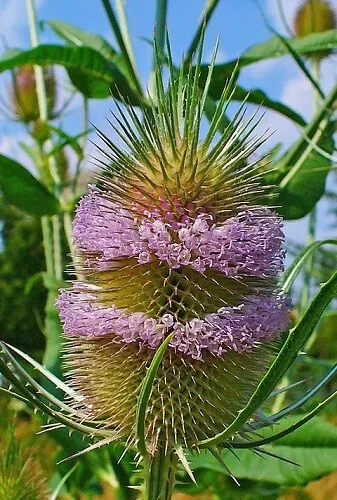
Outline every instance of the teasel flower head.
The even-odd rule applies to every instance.
[[[46,125],[39,121],[39,110],[35,74],[33,65],[26,64],[15,71],[12,76],[12,85],[10,90],[12,107],[14,113],[17,119],[25,123],[33,123],[33,132],[38,138],[45,134]],[[56,94],[56,82],[53,66],[47,66],[43,71],[45,85],[48,110],[48,116],[52,117],[54,113],[57,95]]]
[[[112,127],[125,142],[127,149],[121,149],[103,133],[98,134],[107,148],[100,148],[107,161],[100,160],[101,170],[96,182],[79,203],[74,223],[74,235],[78,253],[77,269],[83,278],[61,293],[58,304],[66,338],[65,353],[70,383],[80,397],[77,408],[112,434],[111,439],[126,439],[129,446],[145,444],[139,454],[156,457],[159,449],[173,461],[182,448],[199,447],[199,443],[224,431],[244,407],[274,357],[276,340],[289,325],[289,300],[279,292],[278,279],[284,260],[282,220],[271,207],[270,190],[262,184],[260,160],[249,160],[264,137],[251,138],[256,125],[253,119],[244,122],[244,106],[240,108],[223,132],[217,136],[218,127],[231,101],[232,86],[225,89],[207,130],[202,134],[202,119],[212,72],[212,64],[202,93],[200,67],[192,68],[187,75],[175,73],[171,63],[171,79],[167,91],[158,72],[157,79],[158,102],[143,108],[142,120],[132,107],[116,104],[119,112]],[[146,397],[146,406],[139,405]]]
[[[321,33],[326,31],[336,29],[336,15],[333,8],[328,0],[305,0],[296,12],[294,20],[294,31],[297,37],[301,37],[316,33]],[[320,60],[330,55],[332,51],[317,51],[310,56]]]
[[[47,500],[51,497],[47,487],[47,481],[43,474],[41,467],[37,460],[32,454],[27,452],[20,444],[16,442],[14,435],[14,428],[10,426],[7,433],[6,445],[1,447],[0,456],[0,500]]]

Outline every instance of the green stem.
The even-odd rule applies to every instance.
[[[192,41],[188,49],[186,56],[184,60],[184,65],[189,65],[198,46],[202,33],[206,28],[220,0],[206,0],[206,2],[198,28]]]
[[[300,303],[300,311],[304,313],[308,306],[310,299],[310,292],[312,280],[312,276],[314,264],[314,257],[312,256],[308,260],[305,268],[305,272],[302,291]],[[315,241],[316,236],[317,214],[317,210],[315,206],[310,214],[308,230],[307,243],[309,245]],[[314,56],[312,63],[312,72],[314,79],[318,84],[320,80],[320,59]],[[321,97],[319,93],[315,87],[313,91],[314,114],[317,112],[321,104]]]
[[[168,3],[167,0],[157,0],[156,13],[155,36],[157,48],[159,54],[163,54],[164,52],[165,41],[166,23]],[[153,62],[153,70],[156,66],[156,56],[154,53]]]
[[[165,32],[166,28],[167,8],[167,0],[157,0],[156,7],[155,39],[155,44],[153,54],[153,61],[149,84],[149,88],[150,94],[155,102],[157,102],[156,75],[156,71],[161,71],[163,57],[165,50]],[[157,53],[160,56],[158,61]]]
[[[56,280],[61,282],[63,278],[63,257],[62,252],[61,233],[61,229],[60,216],[55,214],[52,218],[53,230],[54,255],[54,262],[55,276]]]
[[[47,216],[43,216],[41,220],[42,232],[44,248],[46,266],[46,270],[48,275],[53,276],[54,274],[54,270],[53,247],[53,242],[52,233],[50,225],[50,218]]]
[[[84,152],[87,142],[88,137],[89,119],[89,100],[83,95],[83,138],[81,150],[81,154],[78,157],[74,175],[71,184],[72,193],[75,194],[83,160],[84,156]]]
[[[178,460],[178,458],[175,452],[171,450],[166,452],[163,448],[158,448],[154,456],[148,459],[144,459],[145,485],[145,489],[143,497],[143,500],[170,500],[171,498],[175,482],[175,476]]]
[[[60,359],[59,357],[61,345],[61,328],[58,313],[55,307],[55,302],[58,295],[58,288],[59,282],[62,278],[62,255],[60,227],[58,216],[56,221],[54,217],[51,227],[51,221],[46,217],[42,217],[42,222],[43,242],[45,251],[46,267],[47,274],[45,282],[48,293],[45,310],[45,324],[46,346],[43,361],[46,367],[60,377]],[[45,83],[42,66],[34,66],[40,120],[44,122],[48,122],[48,107]],[[32,47],[39,46],[39,39],[37,25],[37,18],[34,0],[26,0],[26,6]],[[60,196],[61,184],[61,180],[58,173],[54,157],[48,158],[48,165],[50,173],[54,181],[55,192],[56,196]],[[44,149],[40,148],[41,164],[44,165]],[[52,145],[50,141],[46,141],[46,146],[50,150]]]
[[[122,30],[120,27],[112,7],[109,0],[101,0],[111,26],[115,36],[118,44],[126,63],[129,75],[134,85],[138,92],[142,95],[143,93],[137,74],[133,55],[126,22],[126,18],[123,5],[119,0],[118,4],[118,8],[119,14],[121,18]]]

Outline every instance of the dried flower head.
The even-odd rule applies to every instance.
[[[274,341],[287,328],[290,302],[278,291],[278,275],[282,271],[284,259],[282,221],[274,211],[267,207],[269,200],[268,190],[261,184],[261,171],[258,161],[249,162],[249,158],[263,138],[252,139],[250,135],[255,126],[251,120],[244,124],[242,108],[218,138],[217,133],[219,122],[230,101],[230,87],[225,90],[207,132],[201,140],[201,119],[206,94],[200,94],[199,70],[191,70],[184,84],[184,76],[172,77],[167,93],[159,76],[157,82],[159,94],[158,104],[144,109],[142,122],[131,106],[119,111],[114,128],[128,146],[128,151],[123,150],[102,133],[98,133],[109,150],[103,152],[108,161],[98,178],[98,182],[79,203],[74,223],[74,232],[83,280],[63,291],[58,302],[67,342],[66,356],[72,384],[82,396],[81,404],[93,419],[101,419],[103,426],[114,430],[116,437],[128,437],[131,444],[135,442],[136,407],[141,387],[157,348],[168,336],[172,337],[155,378],[146,418],[146,437],[149,448],[153,453],[159,445],[171,450],[179,446],[193,446],[225,429],[246,403],[272,358]]]

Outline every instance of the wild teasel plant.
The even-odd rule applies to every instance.
[[[59,380],[27,355],[15,348],[2,344],[0,368],[20,399],[35,406],[56,422],[50,428],[64,426],[96,439],[88,450],[122,439],[128,448],[137,449],[143,483],[140,487],[142,499],[171,499],[177,467],[181,464],[193,479],[187,453],[197,453],[206,448],[226,467],[221,449],[251,448],[256,452],[270,454],[263,446],[304,424],[337,395],[333,394],[290,427],[267,438],[260,438],[259,429],[273,424],[301,406],[336,373],[335,367],[297,402],[273,415],[267,415],[261,409],[310,336],[325,308],[337,292],[337,272],[322,288],[298,323],[290,329],[290,288],[303,265],[318,247],[326,243],[336,244],[335,239],[314,243],[301,252],[287,271],[283,272],[284,259],[282,221],[273,207],[273,188],[265,184],[265,162],[249,160],[265,136],[251,137],[257,125],[253,118],[244,123],[245,108],[241,106],[223,132],[217,133],[219,124],[231,102],[233,87],[229,84],[224,90],[208,128],[203,135],[202,119],[212,76],[214,58],[201,93],[200,62],[186,74],[183,67],[177,74],[168,50],[170,79],[166,90],[158,68],[156,79],[156,101],[142,109],[142,118],[129,106],[116,104],[119,114],[114,116],[113,128],[125,143],[126,149],[119,147],[102,132],[97,132],[106,147],[100,149],[105,157],[97,182],[79,204],[74,223],[74,234],[77,251],[76,271],[81,278],[61,292],[58,304],[65,334],[65,363],[68,370],[68,384]],[[17,360],[15,354],[28,362],[65,394],[65,400],[58,399],[33,378]]]
[[[5,443],[0,452],[0,500],[48,500],[50,497],[47,486],[47,481],[43,474],[42,468],[34,456],[17,443],[14,436],[14,430],[11,425],[7,432],[7,438]]]

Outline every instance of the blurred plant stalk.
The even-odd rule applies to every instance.
[[[45,169],[52,182],[52,188],[61,205],[64,209],[64,215],[43,216],[41,221],[46,265],[46,276],[43,282],[48,291],[45,313],[45,327],[46,347],[43,360],[45,366],[55,374],[61,376],[60,357],[61,343],[60,339],[62,331],[57,310],[55,306],[59,288],[63,283],[63,264],[62,235],[63,223],[69,247],[72,253],[72,237],[71,216],[65,205],[64,195],[62,191],[62,180],[59,174],[54,153],[48,156],[45,152],[53,149],[52,140],[48,137],[41,140],[35,139],[38,145],[40,160],[40,170]],[[34,67],[40,123],[44,126],[48,126],[48,101],[43,70],[41,66],[34,65]],[[26,5],[31,43],[33,48],[39,45],[36,10],[34,0],[26,0]]]

